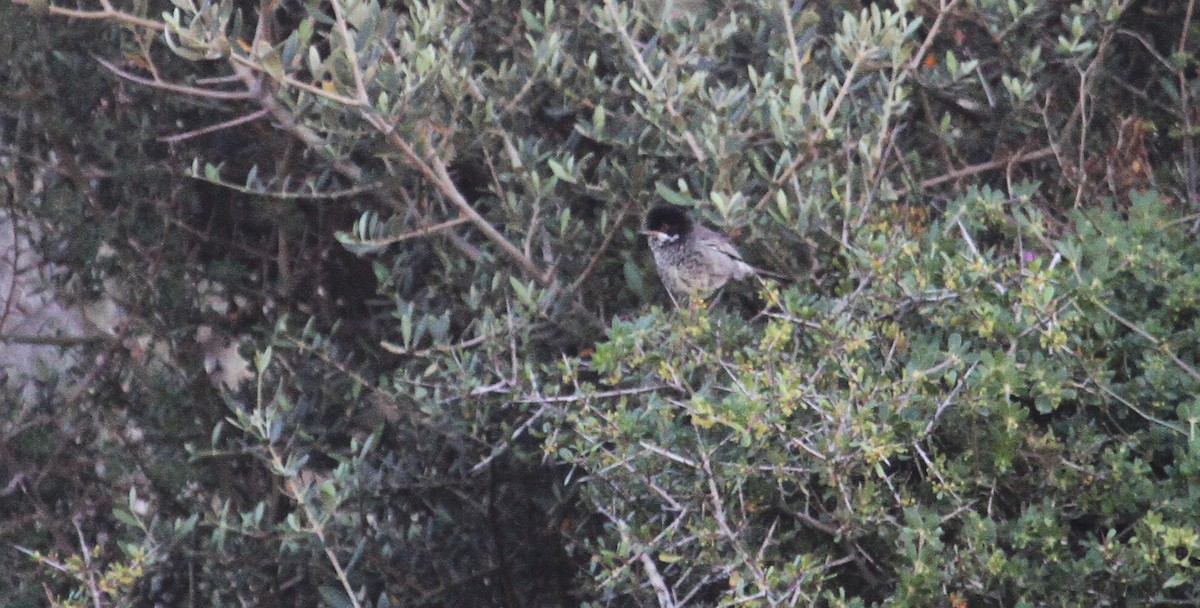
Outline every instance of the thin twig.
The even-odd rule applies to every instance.
[[[510,334],[515,331],[510,326],[510,332],[498,332],[487,334],[481,334],[453,344],[435,344],[423,349],[415,350],[410,350],[399,345],[385,340],[380,342],[381,347],[394,354],[401,355],[410,355],[416,357],[426,357],[432,354],[442,352],[451,353],[476,346],[491,339],[497,338],[506,333]],[[474,390],[471,394],[478,394]],[[512,384],[505,381],[506,384]]]
[[[174,143],[209,133],[251,122],[268,115],[267,109],[260,109],[260,110],[226,121],[183,133],[169,136],[163,136],[156,140],[165,143]]]
[[[951,0],[948,2],[942,0],[934,24],[932,25],[921,46],[905,68],[906,71],[911,71],[920,66],[922,61],[940,30],[946,17],[960,0]]]
[[[645,81],[648,89],[653,89],[656,85],[656,79],[642,57],[633,39],[620,22],[620,16],[614,0],[604,0],[605,8],[613,22],[614,27],[619,35]],[[702,163],[706,161],[707,157],[691,132],[684,127],[682,137],[690,148],[697,161]],[[670,99],[661,99],[663,107],[674,121],[684,123],[681,116]]]
[[[554,403],[584,401],[595,399],[623,396],[651,392],[674,387],[668,384],[658,384],[654,385],[605,391],[578,393],[571,395],[545,397],[538,395],[528,395],[520,399],[515,400],[516,403]]]
[[[792,178],[797,169],[806,161],[810,159],[804,154],[798,154],[797,156],[780,175],[780,176],[772,181],[772,188],[768,189],[754,206],[754,213],[761,213],[764,207],[775,195],[779,188],[783,186],[785,182]]]
[[[316,191],[295,191],[289,192],[285,190],[276,191],[252,188],[217,179],[211,179],[206,174],[194,173],[189,170],[184,174],[188,177],[241,193],[283,200],[332,200],[350,197],[377,190],[382,184],[375,182],[341,189],[320,192]]]
[[[956,385],[946,397],[939,405],[933,416],[928,423],[924,431],[926,435],[930,433],[945,410],[964,387],[967,380],[980,363],[976,360],[970,367],[959,379]]]
[[[1112,318],[1152,343],[1155,347],[1159,348],[1161,352],[1165,353],[1179,368],[1190,376],[1195,380],[1200,381],[1200,373],[1178,357],[1169,347],[1165,342],[1157,338],[1139,326],[1123,317],[1111,309],[1102,302],[1097,297],[1093,297],[1091,301]]]
[[[345,593],[351,605],[356,608],[361,606],[347,573],[333,549],[327,540],[320,516],[315,511],[307,497],[302,483],[297,480],[296,473],[287,475],[285,482],[287,492],[304,513],[310,524],[310,529],[316,536]],[[268,450],[272,461],[273,468],[277,471],[286,471],[287,467],[283,458],[279,455],[274,446],[270,446]]]
[[[508,451],[512,441],[516,441],[532,424],[543,416],[551,408],[546,403],[516,429],[509,438],[494,448],[490,454],[471,468],[470,472],[475,475],[486,468],[498,457]]]
[[[650,452],[664,457],[670,460],[692,468],[700,468],[696,461],[674,453],[645,441],[640,441],[639,446]]]
[[[796,44],[796,35],[794,27],[792,10],[787,0],[779,0],[778,4],[782,14],[785,26],[793,72],[793,78],[802,91],[805,87],[805,82],[799,50]]]
[[[337,102],[350,107],[357,107],[360,102],[356,99],[329,92],[319,87],[297,79],[284,73],[282,77],[282,83],[305,91],[317,96]],[[261,65],[239,55],[231,53],[228,57],[231,63],[268,76],[274,78],[270,71]]]
[[[454,183],[443,160],[435,154],[429,155],[428,159],[424,158],[406,141],[394,131],[381,124],[382,118],[373,115],[367,117],[375,127],[388,134],[389,141],[403,152],[412,164],[425,175],[452,204],[493,242],[519,265],[526,274],[545,286],[549,286],[553,281],[549,274],[541,270],[486,219],[473,208]]]
[[[1131,410],[1144,419],[1176,432],[1185,437],[1189,437],[1189,433],[1184,429],[1166,421],[1150,415],[1106,386],[1096,382],[1095,385],[1102,393],[1116,400]]]
[[[109,340],[111,336],[104,334],[96,334],[80,336],[44,336],[20,334],[8,334],[0,333],[0,343],[42,346],[58,346],[69,347]]]
[[[141,77],[123,70],[99,56],[93,55],[94,59],[111,72],[120,77],[133,82],[154,88],[188,95],[213,99],[232,100],[239,100],[252,99],[255,95],[250,91],[223,91],[196,87]]]
[[[97,11],[87,11],[63,8],[52,4],[47,8],[50,14],[85,20],[112,20],[127,24],[159,31],[164,29],[165,25],[160,22],[146,19],[115,10],[106,2],[101,2],[105,10]],[[32,0],[11,0],[15,4],[28,6],[32,4]]]
[[[854,78],[861,67],[866,58],[861,48],[856,54],[853,62],[845,74],[844,79],[838,93],[823,118],[823,122],[827,125],[831,123],[841,105],[850,92]]]
[[[625,204],[621,207],[612,225],[612,228],[606,236],[597,250],[592,256],[585,268],[576,280],[572,282],[569,288],[573,292],[590,277],[597,263],[607,250],[616,234],[619,232],[627,213],[632,206],[633,200],[627,200]]]
[[[100,590],[95,578],[95,570],[92,561],[92,550],[84,535],[78,518],[73,518],[72,522],[77,532],[79,540],[83,564],[83,571],[86,577],[86,582],[95,608],[103,608]]]
[[[676,605],[673,599],[665,581],[658,571],[654,562],[647,553],[641,552],[637,557],[642,564],[650,584],[654,590],[658,599],[660,608],[670,608]]]
[[[923,180],[919,185],[920,190],[928,189],[944,183],[996,169],[1002,168],[1012,163],[1019,163],[1037,160],[1054,155],[1054,147],[1046,147],[1038,150],[1022,154],[1012,158],[999,159],[958,169],[943,175]],[[899,197],[910,193],[910,190],[902,188],[896,193]]]
[[[1194,209],[1200,201],[1200,194],[1197,183],[1199,171],[1195,146],[1195,128],[1193,120],[1193,110],[1190,98],[1188,76],[1187,69],[1179,68],[1177,72],[1180,96],[1180,107],[1184,122],[1183,137],[1183,149],[1187,170],[1185,181],[1190,206]],[[1186,48],[1188,34],[1190,30],[1196,0],[1189,0],[1185,14],[1178,47],[1178,53],[1182,56],[1189,57]]]
[[[18,220],[16,216],[15,186],[6,182],[8,194],[6,200],[8,207],[7,217],[12,233],[12,257],[11,261],[12,273],[8,292],[4,300],[3,310],[0,314],[0,331],[2,331],[12,310],[17,297],[20,268],[21,240],[18,230]]]
[[[421,228],[398,235],[394,236],[362,241],[363,244],[367,244],[373,246],[385,246],[412,239],[426,236],[469,222],[469,219],[462,217],[457,218]]]
[[[357,40],[350,35],[341,6],[341,0],[332,0],[331,4],[335,17],[335,21],[340,34],[343,39],[343,51],[346,55],[347,61],[350,65],[354,81],[358,104],[365,108],[370,108],[370,101],[356,51]]]

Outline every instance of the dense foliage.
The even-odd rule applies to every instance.
[[[0,563],[10,573],[0,603],[17,606],[777,605],[878,606],[1193,605],[1200,601],[1200,181],[1194,0],[897,0],[893,2],[469,2],[101,0],[97,6],[0,0],[0,176],[15,247],[4,258],[0,344],[40,344],[71,354],[32,372],[10,372],[0,409]],[[749,261],[790,278],[732,285],[710,302],[676,307],[660,288],[638,222],[660,200],[693,207],[697,218],[731,235]],[[81,309],[82,328],[31,336],[13,330],[19,284]]]

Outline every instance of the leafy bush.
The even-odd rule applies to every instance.
[[[54,339],[81,354],[4,396],[5,539],[24,550],[3,557],[16,580],[8,604],[175,605],[1055,605],[1194,604],[1198,593],[1197,464],[1197,175],[1193,97],[1197,95],[1190,3],[1077,2],[714,3],[346,2],[250,6],[235,1],[108,4],[90,12],[15,0],[0,6],[5,87],[0,142],[10,215],[61,301],[86,303],[89,333]],[[694,207],[697,218],[732,235],[749,261],[792,278],[734,285],[709,305],[671,306],[637,233],[641,214],[658,200]]]

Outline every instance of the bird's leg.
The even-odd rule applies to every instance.
[[[708,303],[707,308],[711,311],[718,303],[720,299],[724,292],[724,288],[722,287],[717,290],[713,295],[711,299]]]
[[[756,275],[761,287],[760,295],[766,294],[766,296],[763,308],[751,318],[750,322],[756,321],[760,318],[767,315],[769,310],[774,306],[778,305],[778,298],[776,292],[772,290],[773,284],[760,275]]]
[[[670,299],[676,308],[676,309],[680,308],[680,305],[674,294],[669,290],[670,289],[666,290]]]

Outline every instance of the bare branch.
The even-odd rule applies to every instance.
[[[796,83],[801,89],[805,89],[805,80],[803,72],[800,54],[796,42],[796,33],[794,27],[792,9],[787,0],[779,0],[778,4],[782,14],[785,26],[794,78]]]
[[[317,96],[352,107],[359,107],[359,100],[334,93],[329,92],[319,87],[297,79],[284,73],[282,80],[283,83],[310,93]],[[243,67],[272,77],[270,73],[262,66],[244,57],[230,53],[229,61]]]
[[[653,561],[647,553],[643,552],[638,555],[639,562],[641,562],[651,585],[654,589],[659,602],[660,607],[666,608],[676,606],[671,593]]]
[[[359,63],[356,51],[357,41],[350,33],[341,6],[341,0],[332,0],[331,4],[335,17],[337,28],[343,40],[343,50],[350,65],[354,80],[358,105],[367,108],[371,105],[364,79]]]
[[[171,83],[160,80],[146,78],[124,71],[101,57],[93,55],[94,59],[108,70],[120,77],[133,82],[154,88],[188,95],[213,99],[232,100],[239,100],[252,99],[255,94],[251,91],[225,91],[209,89]]]
[[[584,401],[601,398],[606,398],[651,392],[674,387],[665,384],[647,386],[585,393],[579,393],[572,395],[546,397],[538,396],[527,396],[514,402],[520,403],[554,403]]]
[[[164,29],[165,25],[160,22],[146,19],[130,14],[115,10],[107,1],[102,0],[103,11],[87,11],[63,8],[52,4],[47,8],[50,14],[85,20],[109,20],[133,26],[159,31]],[[30,6],[34,3],[30,0],[11,0],[15,4]]]
[[[924,180],[919,184],[921,191],[941,184],[984,172],[1005,167],[1011,164],[1038,160],[1055,154],[1053,147],[1046,147],[1034,151],[1018,155],[1016,157],[999,159],[962,168],[940,176]],[[900,196],[912,193],[907,189],[902,188],[896,193]]]
[[[627,200],[618,212],[617,216],[613,222],[611,229],[591,258],[583,271],[570,286],[570,291],[575,291],[591,276],[598,261],[607,251],[613,239],[620,230],[624,222],[625,218],[633,203],[633,200]]]
[[[158,141],[166,143],[175,143],[209,133],[251,122],[268,115],[267,110],[263,109],[226,121],[218,123],[183,133],[169,136],[164,136],[157,138]]]
[[[526,274],[546,287],[552,284],[553,280],[549,273],[543,272],[532,260],[527,257],[488,221],[473,208],[454,183],[443,160],[434,153],[425,158],[378,116],[370,113],[366,117],[370,123],[383,133],[387,133],[389,141],[403,152],[408,159],[454,206],[506,254],[516,262]]]

